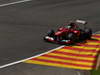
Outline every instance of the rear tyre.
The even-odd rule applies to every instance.
[[[90,29],[85,29],[84,32],[85,30],[85,35],[86,39],[91,39],[92,34],[92,30]]]

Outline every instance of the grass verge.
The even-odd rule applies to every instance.
[[[92,75],[100,75],[100,68],[97,70],[92,70]]]

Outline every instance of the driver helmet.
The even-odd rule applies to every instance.
[[[76,24],[73,22],[69,24],[70,28],[74,28]]]
[[[75,25],[75,23],[73,22],[69,24],[71,25],[70,26],[74,27]]]

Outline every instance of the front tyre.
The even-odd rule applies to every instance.
[[[75,42],[76,40],[77,42],[77,38],[75,34],[73,33],[69,33],[67,37],[68,39]]]

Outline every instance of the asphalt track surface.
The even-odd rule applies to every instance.
[[[54,48],[59,46],[59,45],[47,43],[42,40],[42,38],[48,30],[52,29],[58,29],[56,28],[62,26],[62,24],[70,20],[75,19],[83,19],[89,22],[88,27],[91,27],[93,30],[93,32],[99,31],[100,29],[100,7],[100,0],[33,0],[28,2],[11,5],[2,7],[0,7],[0,66],[3,65],[16,61],[30,57],[47,51]],[[29,64],[21,63],[16,65],[15,65],[1,69],[0,70],[0,75],[71,75],[74,71],[69,70],[71,69],[59,68],[44,66]],[[15,1],[20,1],[18,0],[11,0],[3,1],[5,0],[0,0],[1,3],[0,4],[3,4]]]

